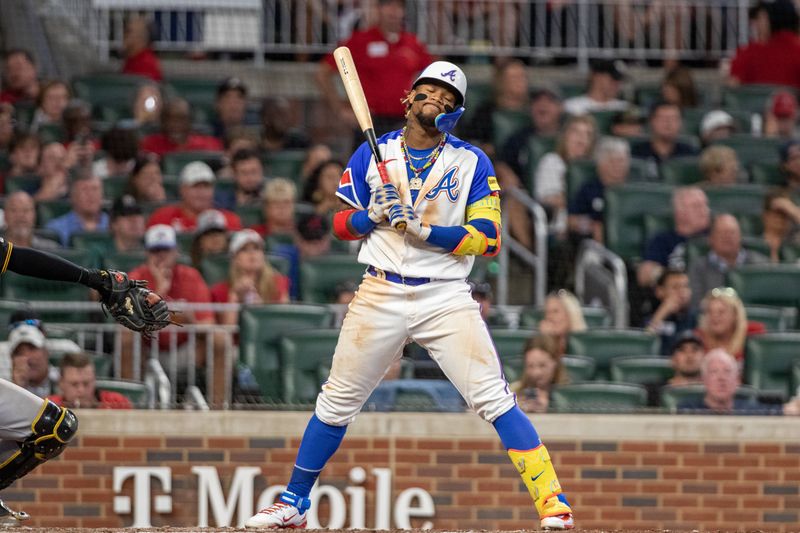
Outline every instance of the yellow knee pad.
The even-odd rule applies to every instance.
[[[570,513],[571,509],[566,504],[555,498],[562,490],[554,469],[548,452],[543,444],[530,450],[518,450],[508,449],[508,455],[517,469],[533,500],[540,518]]]

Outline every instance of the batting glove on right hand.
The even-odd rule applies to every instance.
[[[410,234],[422,240],[427,240],[431,232],[430,227],[423,225],[421,220],[415,213],[411,206],[403,204],[394,204],[389,211],[389,221],[393,229],[401,233],[405,233]]]
[[[399,192],[393,184],[387,183],[380,186],[373,192],[371,201],[368,207],[368,216],[374,223],[379,224],[386,219],[390,208],[400,202]]]

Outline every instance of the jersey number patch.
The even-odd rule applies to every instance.
[[[430,190],[424,197],[428,200],[433,201],[443,192],[447,195],[447,199],[451,202],[455,203],[459,196],[460,192],[458,188],[459,182],[457,175],[459,168],[458,166],[454,166],[446,171],[437,185]]]

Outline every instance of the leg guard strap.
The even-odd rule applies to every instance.
[[[69,410],[58,406],[50,401],[45,401],[41,410],[31,425],[32,434],[19,444],[20,449],[0,465],[0,490],[6,488],[16,480],[22,478],[39,465],[59,455],[74,436],[77,431],[78,424],[76,416]]]
[[[279,501],[292,505],[298,509],[300,513],[304,513],[310,508],[311,502],[309,498],[304,498],[297,495],[293,493],[288,491],[284,491],[279,497]]]

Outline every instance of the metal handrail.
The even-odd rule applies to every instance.
[[[171,384],[169,379],[158,359],[150,358],[147,362],[147,371],[145,375],[145,383],[152,392],[148,407],[151,409],[158,407],[163,410],[169,409],[170,405],[171,391]]]
[[[193,408],[202,411],[209,411],[210,408],[205,398],[199,388],[194,385],[192,385],[186,388],[185,394],[186,400],[184,403],[186,409]]]
[[[540,306],[544,304],[547,286],[548,237],[547,232],[547,216],[542,206],[520,188],[508,188],[503,191],[505,197],[512,197],[521,203],[529,210],[534,222],[535,254],[510,235],[508,220],[508,210],[503,208],[502,244],[498,259],[500,274],[498,281],[498,305],[507,305],[508,289],[508,273],[510,253],[512,252],[520,259],[535,270],[535,288],[534,301],[535,305]]]
[[[584,302],[586,276],[588,269],[592,266],[597,266],[611,271],[613,284],[609,291],[612,314],[614,318],[614,326],[619,329],[625,329],[628,325],[629,308],[627,294],[628,279],[626,266],[621,257],[609,250],[601,244],[591,239],[584,239],[579,247],[575,272],[575,288],[577,297]]]

